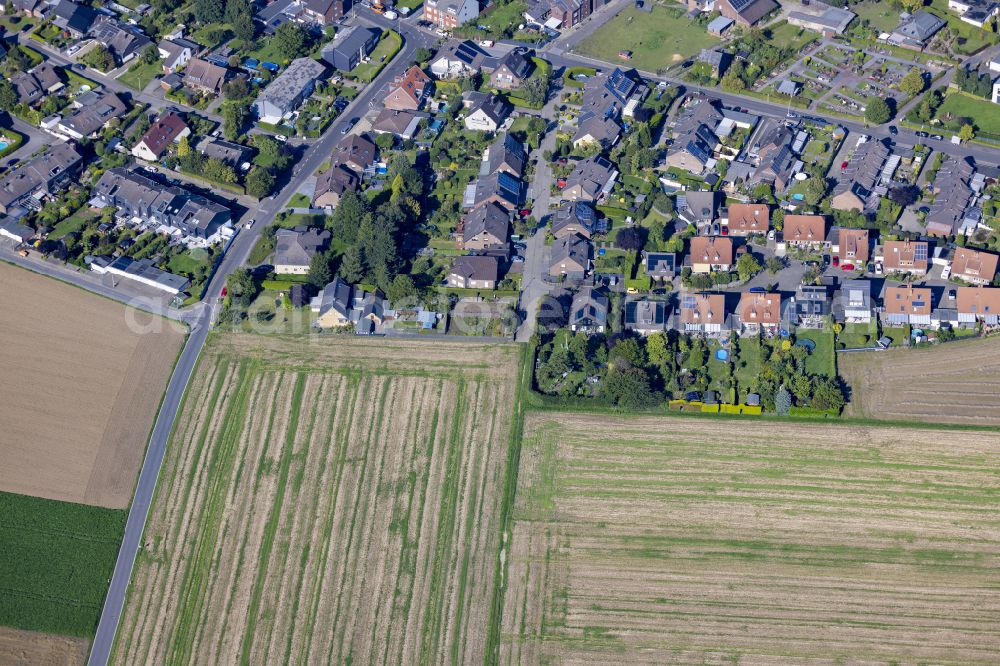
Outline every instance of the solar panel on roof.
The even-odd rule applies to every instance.
[[[927,246],[922,244],[915,246],[914,259],[916,261],[922,261],[927,260],[928,257]]]

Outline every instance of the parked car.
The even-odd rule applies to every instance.
[[[937,134],[930,136],[931,139],[940,141],[944,140],[944,136]]]
[[[879,262],[875,263],[875,268],[874,273],[877,275],[882,275],[883,273],[883,264]]]
[[[515,263],[523,263],[524,261],[524,257],[517,255],[512,258],[512,262]]]
[[[839,266],[840,261],[838,256],[834,256],[832,259],[832,265],[835,267]]]
[[[849,263],[846,263],[841,266],[841,270],[848,271],[852,271],[856,268],[853,264]]]
[[[918,137],[922,138],[926,138],[930,135],[926,132],[922,131],[918,131],[914,134]]]
[[[252,228],[255,222],[255,219],[251,219],[245,224],[245,228],[248,229]]]
[[[894,136],[898,135],[898,128],[895,126],[889,126],[888,130],[890,134]]]

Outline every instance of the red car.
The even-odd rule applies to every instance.
[[[721,229],[721,235],[724,236],[728,236],[729,232],[728,226],[722,226]]]
[[[835,267],[839,265],[839,257],[835,256],[832,259],[832,265]]]
[[[841,270],[848,271],[853,271],[855,267],[854,268],[854,264],[846,263],[841,266]]]
[[[519,212],[520,216],[525,217],[531,216],[530,215],[532,210],[528,209],[521,209]]]
[[[848,164],[848,162],[846,161],[842,163],[840,168],[843,170],[847,168]]]

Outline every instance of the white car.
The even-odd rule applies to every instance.
[[[251,219],[245,224],[245,228],[248,229],[252,228],[253,224],[255,223],[255,219]]]
[[[882,275],[883,273],[883,264],[879,262],[876,262],[875,265],[875,271],[874,271],[876,275]]]
[[[951,270],[951,266],[944,266],[942,270],[941,277],[941,279],[948,279],[950,276]]]

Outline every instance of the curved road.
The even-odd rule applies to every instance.
[[[169,437],[179,411],[184,392],[205,342],[214,317],[214,302],[230,273],[246,262],[259,234],[285,206],[290,198],[323,163],[329,160],[335,146],[342,136],[333,130],[341,124],[335,121],[322,137],[308,147],[297,163],[295,175],[274,199],[265,199],[254,209],[249,210],[240,221],[241,231],[224,257],[206,290],[204,298],[191,324],[191,331],[172,374],[151,435],[128,516],[124,535],[88,661],[88,666],[102,666],[108,662],[121,616],[131,574],[138,552]],[[345,110],[341,117],[361,116],[380,96],[391,79],[409,65],[415,49],[431,46],[435,40],[431,37],[404,24],[400,27],[405,39],[404,45],[397,55]],[[243,223],[252,218],[258,220],[250,230],[245,229]]]

